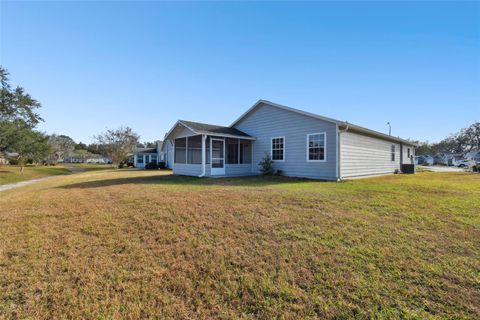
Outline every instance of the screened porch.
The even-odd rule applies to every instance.
[[[174,170],[177,174],[215,176],[224,176],[247,175],[252,173],[252,140],[208,135],[196,135],[184,137],[174,139]]]

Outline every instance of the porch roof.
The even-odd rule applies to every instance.
[[[176,124],[166,135],[167,138],[175,127],[179,124],[187,128],[194,133],[199,135],[204,134],[214,136],[226,137],[243,139],[250,140],[255,140],[255,138],[235,128],[209,124],[189,121],[183,120],[178,120]]]

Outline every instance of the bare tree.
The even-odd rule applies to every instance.
[[[94,137],[98,144],[103,146],[104,152],[104,156],[110,157],[112,160],[112,164],[118,166],[120,162],[126,159],[136,146],[139,140],[139,135],[132,130],[131,128],[122,126],[118,129],[114,130],[107,130],[107,131],[95,136]]]

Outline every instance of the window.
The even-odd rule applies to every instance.
[[[326,152],[325,148],[326,144],[326,133],[317,133],[313,134],[307,134],[307,161],[325,161],[326,157]]]
[[[411,157],[411,153],[410,148],[407,148],[407,157],[410,158]]]
[[[150,163],[151,162],[157,163],[157,155],[151,155]]]
[[[392,144],[391,147],[391,161],[395,161],[395,145]]]
[[[142,164],[144,163],[144,159],[143,154],[137,154],[137,164]]]
[[[177,163],[186,163],[186,138],[178,138],[180,139],[175,139],[174,162]]]
[[[284,137],[275,137],[271,139],[271,154],[272,160],[277,161],[284,161],[284,155],[285,151],[284,144]]]
[[[201,164],[202,162],[202,138],[199,134],[199,136],[194,136],[188,137],[187,144],[187,155],[188,159],[187,163],[190,164]]]

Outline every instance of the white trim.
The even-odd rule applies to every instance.
[[[327,160],[327,133],[325,132],[320,132],[318,133],[310,133],[306,135],[306,161],[309,162],[326,162]],[[324,136],[324,159],[322,160],[310,160],[309,157],[309,137],[315,135],[321,135],[323,134]]]
[[[210,132],[204,132],[201,134],[205,134],[216,137],[229,138],[235,138],[245,140],[249,140],[254,141],[257,139],[254,137],[250,137],[235,135],[218,133]]]
[[[270,157],[271,157],[273,161],[278,162],[284,162],[285,160],[285,152],[286,146],[285,142],[286,142],[285,136],[279,136],[275,137],[271,137],[270,142]],[[272,142],[273,144],[273,139],[283,139],[283,151],[282,160],[277,160],[273,159],[273,149]]]
[[[243,139],[248,140],[252,140],[253,142],[257,138],[230,134],[218,133],[213,132],[209,131],[201,131],[195,130],[190,127],[183,122],[182,120],[178,120],[172,128],[167,133],[164,137],[164,141],[169,140],[168,137],[179,124],[183,126],[189,130],[194,134],[189,136],[206,134],[206,135],[222,137],[235,138]],[[173,139],[180,138],[182,138],[178,136]]]
[[[283,105],[271,102],[272,101],[263,100],[259,100],[243,114],[229,126],[232,127],[239,123],[246,116],[252,111],[258,107],[262,104],[264,104],[279,108],[285,110],[293,112],[325,121],[337,124],[341,123],[342,122],[331,118],[325,117],[293,108]]]
[[[399,138],[395,137],[376,131],[352,124],[346,121],[342,121],[322,116],[312,113],[293,108],[283,105],[278,104],[270,101],[264,100],[259,100],[251,107],[229,126],[234,127],[241,121],[250,113],[255,109],[263,104],[267,105],[313,118],[336,124],[339,126],[350,127],[355,130],[369,134],[378,137],[382,138],[388,141],[393,141],[403,143],[408,145],[415,146],[415,144],[409,141]]]
[[[336,166],[337,180],[339,180],[341,179],[340,172],[340,133],[338,125],[336,125],[336,137],[337,141],[336,146]]]

